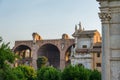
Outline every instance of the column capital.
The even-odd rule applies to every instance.
[[[99,14],[99,18],[100,18],[102,22],[107,22],[111,20],[111,15],[112,14],[103,12],[101,13],[97,13]]]

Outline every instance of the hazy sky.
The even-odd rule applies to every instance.
[[[96,3],[96,0],[0,0],[0,36],[2,36],[5,42],[11,42],[11,46],[13,47],[14,43],[14,41],[19,40],[32,40],[32,33],[35,32],[39,33],[43,39],[52,39],[61,38],[62,34],[65,33],[69,34],[71,36],[75,29],[75,24],[78,24],[80,21],[82,25],[86,30],[90,30],[97,29],[100,33],[101,31],[101,25],[100,20],[98,16],[99,8],[98,9],[99,5],[97,1]]]

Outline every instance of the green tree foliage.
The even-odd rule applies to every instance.
[[[36,80],[36,72],[32,67],[26,66],[19,66],[15,68],[6,67],[6,69],[4,69],[6,70],[0,69],[0,80]]]
[[[25,79],[26,78],[26,80],[35,80],[36,79],[36,76],[37,75],[36,72],[33,67],[27,66],[26,65],[21,65],[21,66],[16,67],[16,70],[21,71],[21,73],[20,74],[17,74],[18,77],[20,75],[22,79],[24,74]],[[21,75],[23,73],[23,75]],[[17,71],[16,71],[17,72]]]
[[[24,74],[22,70],[20,69],[22,68],[16,67],[12,69],[13,73],[18,79],[19,80],[27,80],[27,79]]]
[[[37,80],[60,80],[61,75],[60,71],[53,67],[49,66],[50,67],[42,67],[42,68],[38,70],[37,75]]]
[[[101,80],[101,73],[99,71],[95,70],[91,71],[90,79],[88,80]]]
[[[62,80],[89,80],[90,70],[86,69],[85,68],[81,66],[82,67],[78,66],[70,66],[72,65],[68,66],[63,70],[62,75]]]
[[[13,73],[12,68],[8,67],[10,66],[5,66],[7,67],[3,70],[4,69],[0,69],[0,80],[19,80],[19,78]]]
[[[45,56],[42,56],[38,57],[37,61],[37,65],[38,69],[44,66],[45,66],[48,61],[48,60]]]
[[[78,65],[74,66],[70,66],[72,65],[68,66],[64,69],[62,73],[61,80],[101,80],[101,73],[99,71],[95,70],[91,70],[87,69],[82,66],[76,66]]]
[[[0,80],[11,80],[9,79],[14,80],[18,80],[16,76],[14,75],[11,67],[10,64],[14,62],[15,58],[15,57],[14,53],[13,53],[8,45],[10,44],[8,43],[6,44],[2,42],[2,37],[0,37]]]
[[[15,59],[15,55],[14,54],[11,50],[8,45],[9,45],[9,43],[5,44],[6,43],[2,43],[0,46],[0,68],[2,68],[2,69],[9,63],[13,63]]]

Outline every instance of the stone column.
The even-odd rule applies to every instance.
[[[101,18],[102,26],[102,80],[120,80],[120,0],[98,0],[100,3],[100,10],[101,12],[99,14],[100,20]]]

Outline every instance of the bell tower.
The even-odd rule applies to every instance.
[[[101,20],[102,28],[102,80],[120,80],[120,0],[96,0],[99,2],[100,6],[100,11],[99,16]]]

